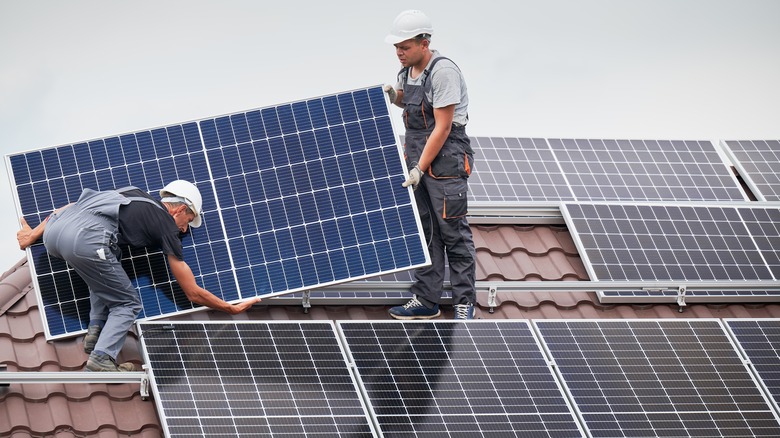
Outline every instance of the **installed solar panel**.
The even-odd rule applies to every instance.
[[[761,380],[772,396],[776,404],[780,406],[780,319],[728,319],[726,323],[737,340],[742,350],[759,376]]]
[[[713,144],[708,141],[607,140],[561,139],[548,139],[549,143],[576,200],[581,201],[667,201],[748,200],[746,195],[719,155]]]
[[[139,323],[142,345],[159,414],[166,437],[265,436],[316,436],[364,437],[373,435],[373,429],[351,373],[346,363],[332,323],[251,322],[235,323],[214,322],[204,323],[178,322],[174,323]]]
[[[740,174],[756,196],[759,201],[780,201],[780,140],[745,140],[743,141],[724,141],[725,149],[731,156],[735,166]]]
[[[679,281],[681,286],[699,281],[721,281],[725,284],[755,287],[754,291],[688,291],[690,295],[699,297],[752,296],[764,299],[769,296],[778,294],[775,287],[780,273],[780,229],[777,224],[780,219],[780,211],[777,207],[738,205],[721,206],[707,205],[646,205],[626,203],[580,203],[563,205],[562,211],[575,238],[592,281]],[[636,296],[635,292],[613,293],[609,296],[625,294]],[[761,290],[762,285],[770,289]]]
[[[405,175],[382,87],[374,87],[83,143],[11,155],[7,157],[21,214],[34,227],[55,208],[76,200],[84,187],[103,190],[133,185],[154,194],[168,182],[177,178],[196,182],[204,198],[204,227],[193,230],[185,242],[184,255],[200,285],[229,301],[256,296],[274,296],[412,268],[429,262],[410,189],[400,187]],[[86,287],[64,263],[48,256],[41,243],[30,249],[35,284],[41,298],[48,338],[78,334],[86,328],[89,307]],[[141,295],[144,306],[142,317],[148,318],[193,309],[169,274],[162,254],[126,251],[123,262]]]
[[[356,366],[360,381],[365,388],[369,406],[377,420],[381,432],[385,437],[432,436],[492,437],[499,436],[580,437],[582,432],[526,321],[497,321],[441,322],[427,321],[423,322],[339,322],[349,355]]]
[[[590,434],[595,437],[633,436],[708,436],[778,436],[780,429],[778,418],[722,327],[717,320],[666,320],[563,321],[538,320],[534,322]]]
[[[522,202],[574,200],[570,190],[550,148],[544,139],[488,137],[471,137],[472,145],[476,152],[476,169],[469,178],[470,199],[479,204],[493,205],[497,203],[518,203]]]

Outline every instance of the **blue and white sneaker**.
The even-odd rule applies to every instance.
[[[474,319],[474,306],[471,304],[458,304],[454,306],[454,319],[459,320],[467,320]]]
[[[441,312],[438,303],[431,309],[427,308],[423,303],[418,300],[415,294],[412,299],[405,304],[401,306],[392,307],[389,311],[389,313],[393,318],[405,320],[428,319],[436,318],[441,315]]]

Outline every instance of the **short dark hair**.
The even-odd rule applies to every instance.
[[[415,41],[419,44],[420,43],[424,40],[426,40],[430,42],[431,38],[431,34],[426,33],[422,33],[414,37]]]

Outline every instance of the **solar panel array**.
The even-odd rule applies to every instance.
[[[368,403],[385,437],[434,436],[528,436],[579,437],[582,433],[526,321],[427,322],[340,322],[339,326],[344,335],[349,356],[354,363],[368,399]]]
[[[141,339],[162,425],[167,437],[261,436],[276,437],[322,436],[359,437],[371,436],[373,429],[367,418],[365,409],[331,323],[254,322],[238,323],[194,323],[190,322],[162,323],[138,323],[142,334]]]
[[[752,191],[760,201],[780,201],[780,140],[743,140],[741,141],[724,141],[724,148],[731,156],[735,166]]]
[[[725,321],[738,342],[741,348],[773,398],[776,405],[780,405],[780,319],[729,319]]]
[[[780,436],[780,422],[718,320],[669,320],[634,320],[566,321],[538,320],[534,322],[590,435],[596,437],[633,436]]]
[[[192,231],[184,241],[184,256],[201,286],[228,301],[258,296],[274,296],[404,270],[429,263],[410,189],[400,187],[406,176],[390,118],[388,104],[380,86],[323,97],[86,142],[6,156],[21,214],[34,227],[57,207],[76,201],[84,188],[103,190],[132,185],[154,194],[169,181],[182,178],[196,183],[204,198],[204,226]],[[31,263],[49,338],[82,333],[88,321],[88,292],[82,281],[63,262],[48,256],[41,243],[30,248]],[[122,260],[142,298],[144,319],[193,309],[169,274],[161,252],[127,251]]]
[[[646,205],[627,203],[566,203],[562,208],[592,281],[645,281],[652,288],[652,282],[677,281],[683,286],[706,281],[722,282],[726,286],[743,285],[757,290],[743,290],[687,291],[690,296],[718,299],[728,296],[766,298],[780,295],[775,287],[780,274],[780,207],[744,204],[723,206],[701,204],[689,204]],[[602,292],[606,297],[625,296],[652,298],[651,292]],[[673,296],[673,292],[659,292],[664,296]]]
[[[748,200],[738,181],[723,161],[713,143],[708,141],[609,140],[591,139],[554,139],[487,137],[471,137],[472,144],[476,152],[475,170],[470,178],[470,198],[476,206],[490,206],[498,204],[555,203],[563,201],[712,201],[718,200],[741,201]]]

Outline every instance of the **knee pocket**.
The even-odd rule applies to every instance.
[[[468,212],[468,188],[467,181],[461,177],[456,179],[448,180],[444,183],[442,206],[442,219],[457,219],[466,216]]]

